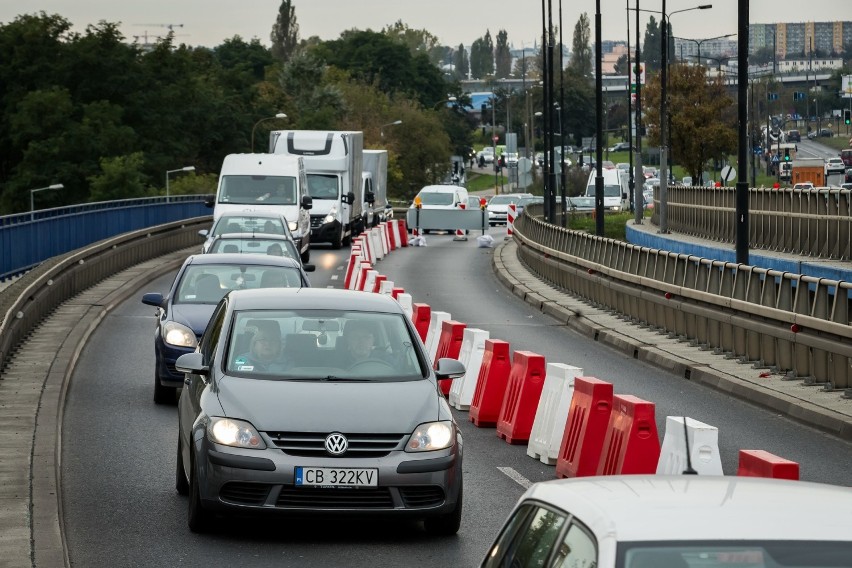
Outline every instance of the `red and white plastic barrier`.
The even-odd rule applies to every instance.
[[[517,214],[517,208],[515,203],[509,203],[507,210],[507,238],[513,236],[513,227]]]
[[[494,339],[488,339],[485,343],[485,349],[481,368],[477,380],[476,387],[469,411],[469,419],[478,427],[495,426],[499,418],[506,386],[511,368],[510,344],[505,341]]]
[[[436,368],[438,359],[443,358],[447,358],[458,359],[462,345],[464,332],[467,324],[452,320],[448,320],[442,322],[436,348],[436,352],[433,358],[433,368]],[[445,380],[439,382],[439,386],[445,397],[448,397],[453,381]]]
[[[363,290],[367,275],[367,272],[373,269],[371,263],[362,261],[360,264],[359,270],[354,282],[353,290]]]
[[[740,450],[737,476],[764,477],[771,478],[795,480],[799,480],[799,464],[762,450]]]
[[[574,390],[557,461],[556,475],[560,478],[590,476],[596,475],[602,449],[612,409],[613,387],[611,383],[592,377],[576,377],[574,385]]]
[[[456,229],[453,241],[467,241],[468,239],[464,229]],[[466,210],[466,203],[462,202],[458,204],[461,210]]]
[[[655,404],[631,395],[614,395],[612,410],[598,468],[597,475],[655,474],[661,449],[655,419]]]
[[[476,388],[476,384],[484,354],[486,340],[490,337],[489,332],[481,329],[467,327],[464,331],[462,344],[458,360],[465,366],[466,371],[464,376],[452,381],[449,397],[449,404],[459,410],[465,410],[469,409]]]
[[[380,289],[379,287],[378,293],[384,295],[388,295],[390,296],[394,287],[394,282],[386,279],[381,282]]]
[[[363,291],[372,292],[378,272],[377,270],[371,268],[365,271],[363,281],[359,285],[358,290]]]
[[[373,285],[369,291],[375,293],[379,293],[382,285],[386,280],[388,276],[381,274],[377,274],[374,281]]]
[[[529,440],[545,377],[545,360],[542,355],[527,351],[514,351],[513,360],[501,411],[497,424],[497,435],[510,444],[525,443]]]
[[[413,306],[412,295],[405,293],[400,293],[394,297],[400,304],[403,310],[409,319],[413,321]]]
[[[559,363],[548,363],[544,384],[536,413],[528,446],[527,454],[545,464],[552,465],[556,464],[562,439],[567,421],[570,404],[574,390],[574,380],[584,373],[581,368]]]
[[[431,318],[431,308],[429,304],[421,303],[413,303],[412,321],[421,339],[425,345],[429,333]]]
[[[426,337],[425,344],[430,363],[434,363],[443,322],[450,320],[451,316],[449,312],[437,311],[432,310],[431,314],[428,332]]]
[[[681,475],[687,469],[687,447],[689,450],[689,462],[693,469],[700,475],[723,475],[718,439],[718,428],[703,423],[688,417],[676,416],[667,416],[660,456],[656,470],[657,474]],[[684,418],[686,422],[686,430],[684,426]]]

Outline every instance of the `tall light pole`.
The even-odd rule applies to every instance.
[[[740,170],[740,176],[736,184],[735,208],[736,212],[736,261],[741,264],[748,264],[749,250],[749,189],[746,175],[748,147],[747,140],[747,126],[748,122],[747,101],[748,64],[749,8],[748,0],[738,0],[738,139],[738,166]]]
[[[698,65],[701,66],[701,45],[706,42],[721,39],[723,39],[736,36],[736,33],[730,33],[730,34],[697,40],[696,39],[676,37],[672,38],[682,41],[689,41],[695,43],[697,46],[697,53]]]
[[[287,115],[284,113],[277,113],[275,116],[262,118],[257,121],[254,125],[252,129],[251,138],[251,153],[254,153],[254,148],[255,132],[257,127],[260,123],[268,120],[281,119],[287,118]]]
[[[596,0],[595,28],[596,44],[596,59],[595,63],[596,71],[595,85],[596,95],[596,166],[595,189],[595,207],[596,235],[603,237],[605,233],[604,214],[604,184],[602,167],[603,157],[603,126],[602,61],[602,38],[600,0]]]
[[[170,193],[169,178],[169,174],[183,171],[185,172],[194,171],[196,167],[192,166],[188,166],[173,170],[168,170],[166,173],[166,203],[170,203]]]
[[[397,120],[390,123],[385,124],[380,127],[380,137],[384,137],[383,131],[385,127],[402,124],[402,120]]]
[[[53,184],[49,186],[30,190],[30,205],[31,221],[35,220],[34,219],[34,193],[47,190],[54,190],[63,189],[65,185],[61,184]]]

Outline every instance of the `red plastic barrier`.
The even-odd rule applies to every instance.
[[[762,450],[739,450],[739,464],[737,474],[739,476],[762,477],[795,480],[799,480],[799,464],[794,462]]]
[[[362,261],[360,267],[360,274],[357,276],[355,288],[356,290],[363,291],[366,282],[367,276],[367,272],[373,268],[370,262]]]
[[[360,252],[351,252],[344,281],[344,288],[349,289],[353,275],[354,267],[359,263],[360,257]]]
[[[374,293],[378,293],[380,290],[382,282],[386,281],[387,280],[387,276],[386,275],[378,274],[377,276],[376,274],[375,282],[372,291]]]
[[[505,341],[494,339],[487,339],[473,399],[469,409],[469,419],[478,427],[495,426],[500,416],[504,394],[508,380],[511,366],[509,343]]]
[[[544,356],[528,351],[516,351],[513,356],[513,360],[497,426],[497,435],[510,444],[526,443],[529,439],[542,391],[545,378],[545,360]]]
[[[389,247],[389,251],[395,250],[398,246],[396,240],[396,236],[394,233],[394,226],[392,221],[388,221],[383,224],[385,232],[387,235]]]
[[[412,319],[415,327],[419,334],[421,341],[425,342],[431,321],[431,309],[428,304],[418,303],[413,303],[412,308]]]
[[[393,298],[398,300],[398,296],[406,291],[401,287],[394,287],[393,289],[392,287],[391,295]]]
[[[612,408],[613,388],[611,383],[592,377],[576,377],[574,384],[574,390],[557,460],[556,474],[558,478],[592,476],[596,474]]]
[[[464,331],[466,324],[456,321],[448,320],[442,322],[440,335],[437,346],[435,360],[433,363],[433,368],[437,368],[437,361],[441,358],[449,358],[458,359],[462,344]],[[438,382],[441,390],[445,397],[449,396],[452,384],[452,380],[445,380]]]
[[[397,220],[400,237],[401,243],[399,244],[403,247],[408,247],[408,231],[406,223],[404,219]]]
[[[614,395],[609,423],[597,471],[597,475],[646,474],[655,474],[659,460],[661,448],[655,420],[655,404],[630,395]]]

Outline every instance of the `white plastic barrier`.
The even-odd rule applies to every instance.
[[[347,289],[351,290],[357,290],[357,282],[360,277],[361,270],[362,258],[359,256],[354,258],[354,264]]]
[[[390,247],[387,236],[386,232],[386,228],[384,224],[381,224],[376,227],[376,231],[378,232],[379,238],[381,242],[382,249],[385,256],[389,253]]]
[[[440,341],[440,337],[442,328],[442,323],[451,319],[451,313],[439,311],[431,311],[430,323],[426,339],[425,344],[429,358],[430,364],[434,363],[438,345]]]
[[[384,256],[383,246],[377,229],[374,228],[369,230],[366,234],[371,246],[371,251],[376,259],[381,260]]]
[[[371,269],[367,271],[365,281],[363,287],[358,289],[369,292],[373,291],[375,284],[376,277],[379,273],[376,269]]]
[[[536,412],[527,450],[527,455],[551,466],[557,462],[561,443],[568,417],[570,405],[574,390],[574,379],[583,374],[583,369],[560,363],[548,363],[542,392]]]
[[[379,290],[379,294],[386,295],[391,295],[394,285],[394,281],[385,280],[381,282]]]
[[[383,226],[389,251],[393,251],[399,246],[399,242],[396,240],[394,240],[393,225],[390,221],[386,221],[382,222],[381,226]]]
[[[366,272],[372,269],[372,265],[368,262],[361,261],[360,265],[359,270],[355,281],[353,290],[359,291],[364,289],[364,287],[366,276]]]
[[[397,301],[399,302],[410,321],[413,316],[413,299],[411,295],[407,293],[401,293],[397,295]]]
[[[667,416],[665,431],[656,473],[661,474],[681,474],[687,468],[686,449],[688,445],[692,468],[699,474],[706,475],[723,475],[720,454],[718,444],[718,428],[706,424],[691,418],[686,417],[686,432],[684,428],[684,416]],[[685,435],[688,431],[688,444]]]
[[[459,360],[465,367],[466,372],[463,376],[452,381],[452,385],[449,395],[449,401],[450,405],[460,410],[466,410],[470,407],[475,391],[485,349],[485,341],[490,338],[489,332],[481,329],[473,328],[464,328],[462,343],[460,350]]]
[[[373,248],[369,238],[368,238],[367,234],[363,234],[356,238],[360,243],[364,257],[367,262],[374,263],[375,261],[375,257],[373,253]]]
[[[393,232],[393,236],[396,244],[396,248],[402,247],[401,235],[399,225],[399,221],[393,220],[388,222]]]

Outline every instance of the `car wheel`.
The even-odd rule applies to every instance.
[[[207,532],[211,525],[211,513],[205,510],[201,501],[200,491],[196,469],[194,463],[190,469],[188,514],[188,525],[191,531],[197,533]]]
[[[342,226],[340,230],[334,238],[332,242],[332,247],[334,250],[338,250],[342,248],[343,244],[343,240],[342,236],[343,232]]]
[[[154,378],[155,376],[154,393],[154,402],[157,404],[166,404],[175,403],[176,387],[167,387],[162,385],[159,376],[155,371]]]
[[[310,248],[307,248],[306,250],[302,252],[300,256],[301,258],[302,263],[305,264],[309,262],[310,258]]]
[[[175,476],[175,485],[177,493],[186,496],[189,492],[189,483],[186,476],[183,466],[180,438],[180,434],[178,437]]]
[[[424,519],[424,528],[428,534],[438,536],[450,536],[454,535],[459,531],[461,523],[463,503],[463,488],[460,487],[456,507],[453,511],[444,515]]]

